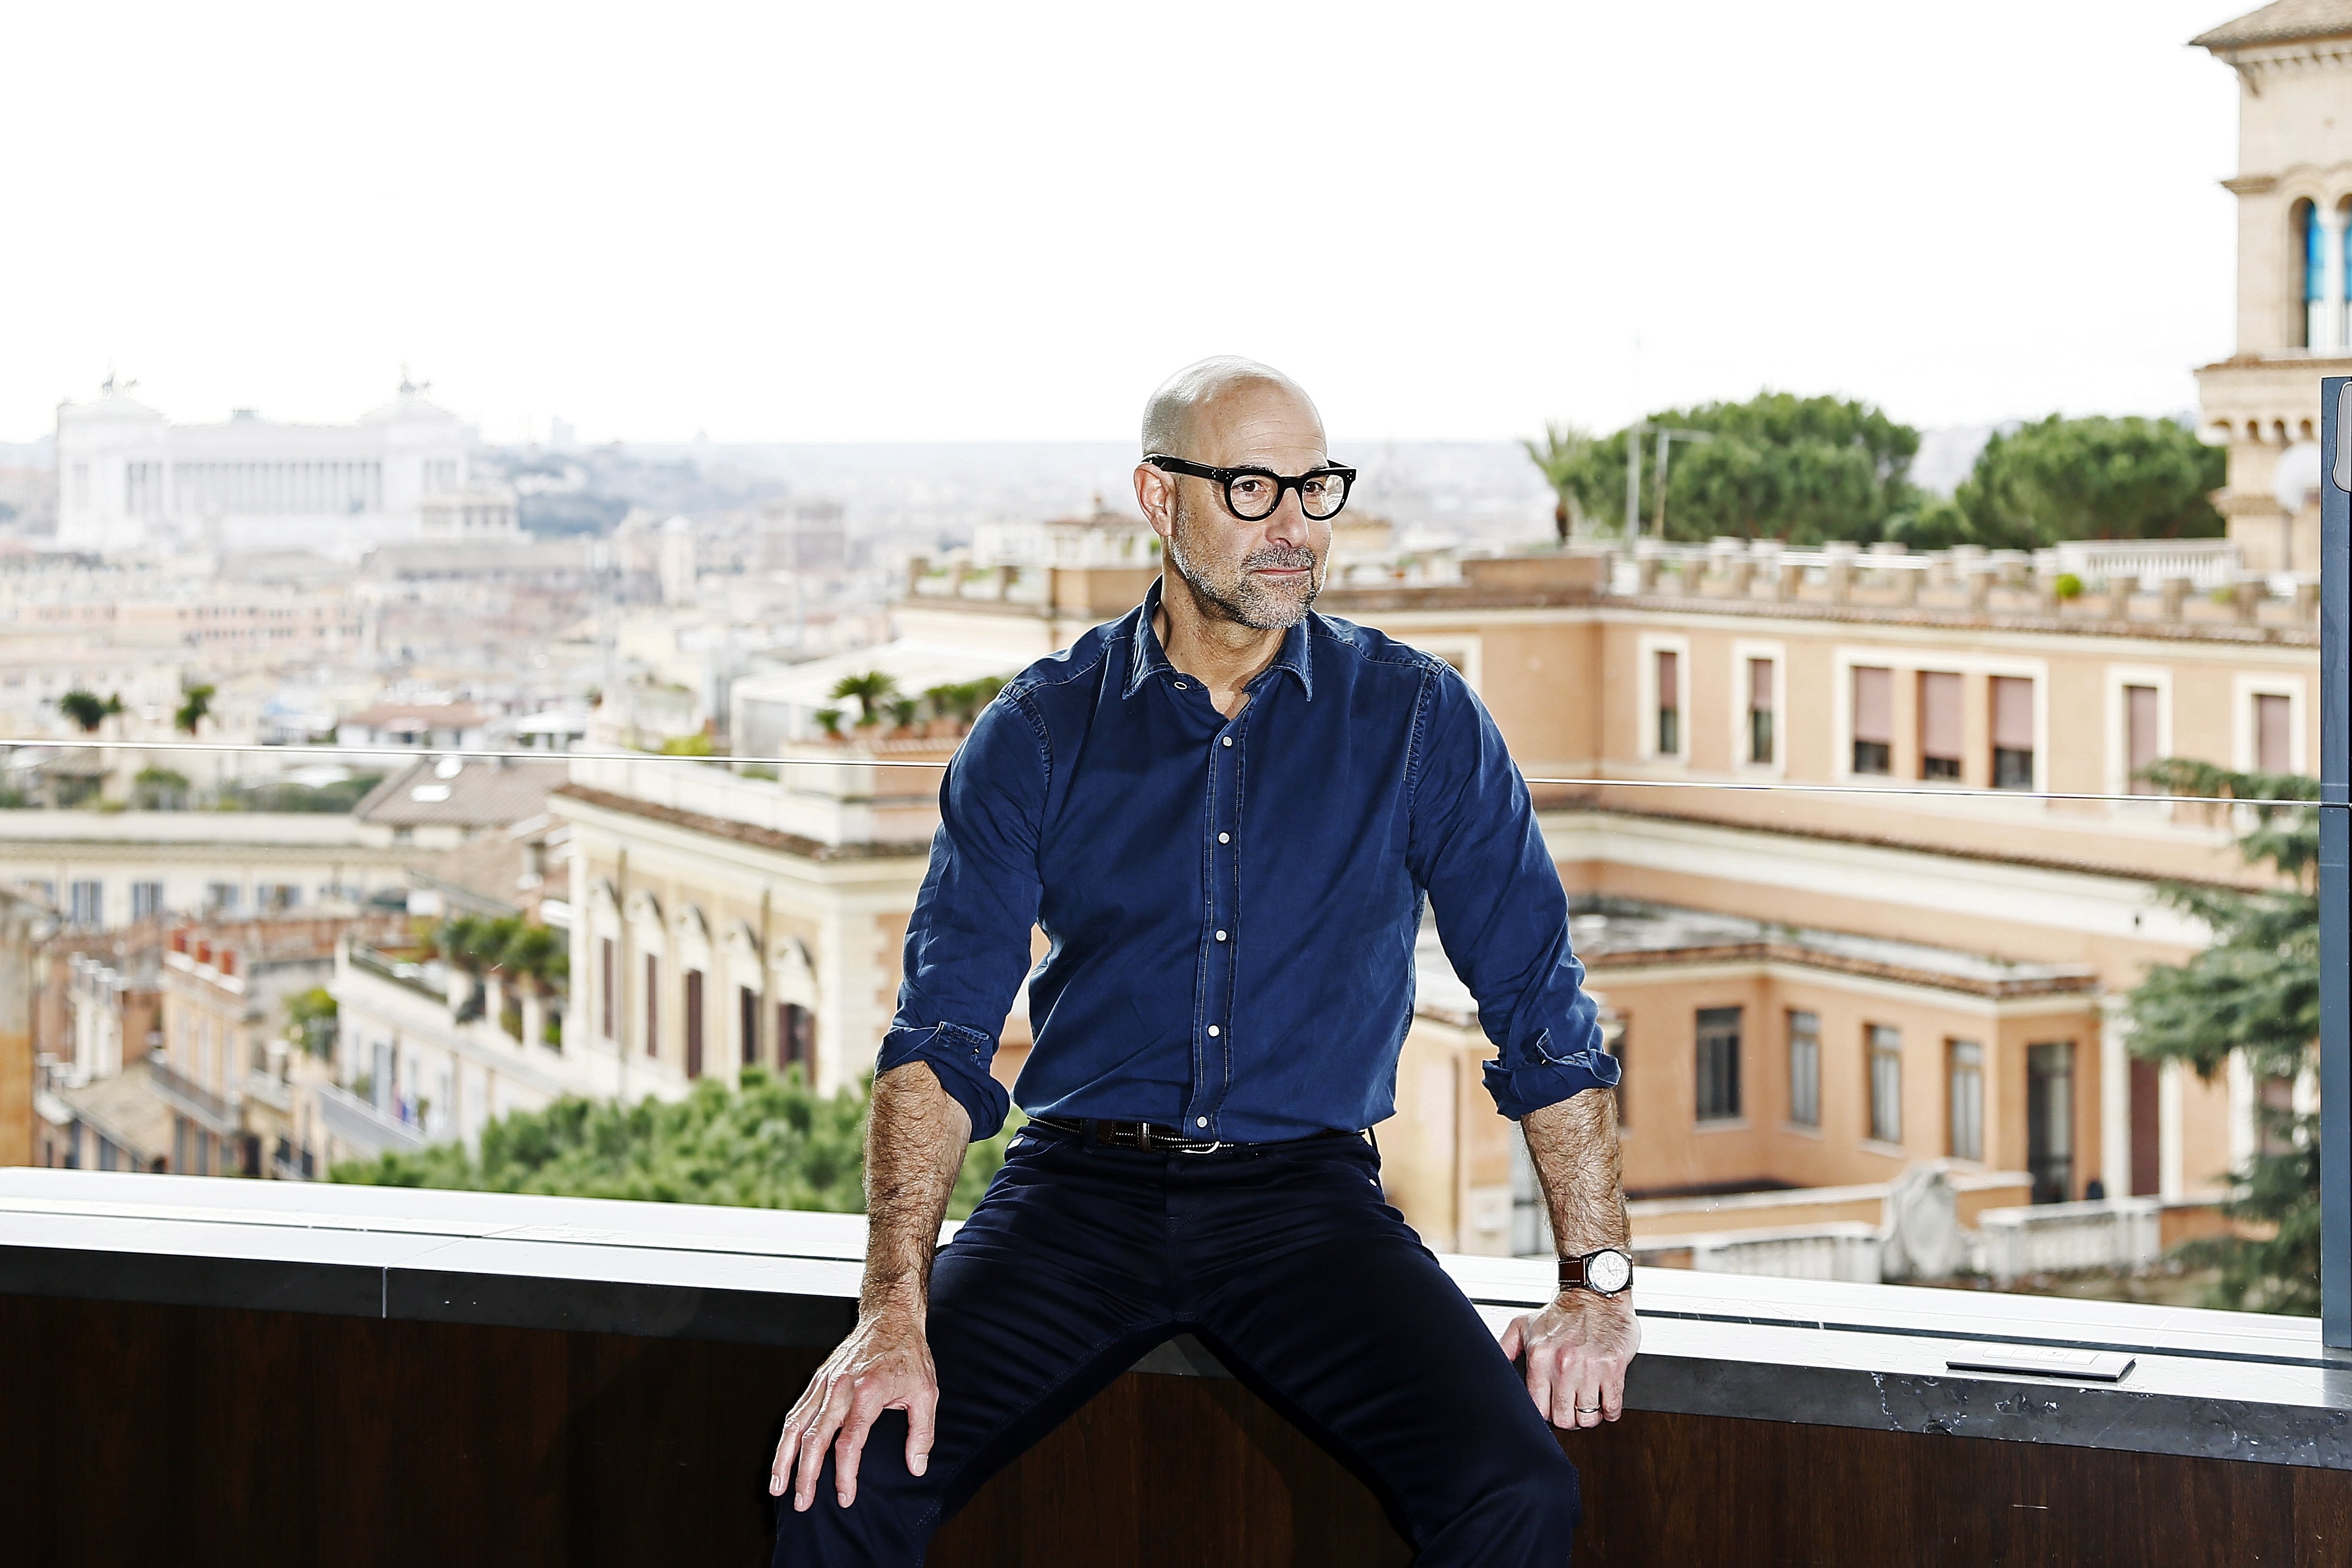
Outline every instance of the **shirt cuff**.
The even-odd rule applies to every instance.
[[[930,1026],[897,1026],[886,1032],[877,1061],[877,1075],[919,1059],[929,1065],[947,1092],[963,1107],[970,1120],[972,1142],[991,1137],[1001,1129],[1010,1107],[1009,1094],[988,1071],[995,1042],[981,1031],[946,1021]]]
[[[1622,1075],[1622,1063],[1596,1045],[1560,1059],[1540,1053],[1536,1061],[1507,1066],[1497,1061],[1486,1061],[1483,1069],[1486,1086],[1502,1114],[1514,1121],[1592,1088],[1614,1088]],[[1544,1052],[1544,1042],[1538,1041],[1538,1052]]]

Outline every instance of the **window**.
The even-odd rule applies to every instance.
[[[2292,772],[2291,699],[2284,695],[2260,694],[2253,696],[2253,714],[2255,766],[2258,771],[2281,774]]]
[[[650,1057],[659,1055],[659,961],[656,956],[648,954],[645,960],[645,1053]]]
[[[600,1020],[602,1036],[608,1040],[616,1040],[618,1028],[616,944],[613,937],[600,938]]]
[[[2325,288],[2326,270],[2325,226],[2320,223],[2315,204],[2306,199],[2294,204],[2293,217],[2301,260],[2303,316],[2298,324],[2302,330],[2300,347],[2319,348],[2327,346],[2328,312]]]
[[[1659,650],[1654,653],[1655,693],[1655,750],[1659,756],[1679,756],[1681,752],[1681,712],[1679,703],[1679,653],[1672,650]]]
[[[1866,1027],[1868,1070],[1869,1137],[1884,1144],[1900,1144],[1902,1136],[1901,1113],[1902,1066],[1900,1030],[1891,1026],[1872,1024]]]
[[[1787,1014],[1789,1042],[1790,1123],[1807,1127],[1820,1126],[1820,1055],[1818,1014],[1811,1011],[1791,1010]]]
[[[1777,759],[1774,698],[1775,676],[1774,663],[1771,659],[1751,658],[1748,660],[1747,760],[1751,764],[1771,766]]]
[[[815,1079],[816,1030],[814,1016],[811,1009],[790,1002],[780,1004],[778,1049],[783,1067],[800,1066],[805,1082],[814,1085]]]
[[[95,880],[77,880],[69,883],[69,923],[76,926],[96,928],[104,925],[104,886],[102,882]]]
[[[1964,743],[1962,676],[1955,673],[1924,672],[1918,675],[1920,778],[1958,781],[1961,777]]]
[[[1994,677],[1990,680],[1992,745],[1992,788],[2002,789],[2032,790],[2034,787],[2033,706],[2033,682],[2030,679],[2019,677]]]
[[[205,901],[207,912],[235,912],[241,904],[241,891],[238,883],[215,882],[206,884]]]
[[[1981,1162],[1983,1156],[1983,1103],[1982,1050],[1979,1043],[1956,1040],[1948,1042],[1948,1153],[1955,1158]]]
[[[2066,1201],[2073,1196],[2073,1041],[2032,1044],[2027,1051],[2027,1167],[2032,1177],[2032,1200],[2037,1203]]]
[[[758,1060],[757,1027],[758,1023],[758,994],[748,986],[739,986],[739,1025],[740,1061],[743,1065],[753,1065]]]
[[[701,1077],[704,1062],[704,975],[698,968],[684,970],[683,984],[686,1074],[690,1080]]]
[[[2126,789],[2134,794],[2155,794],[2158,788],[2140,774],[2159,757],[2159,695],[2156,686],[2131,685],[2124,687]]]
[[[1885,775],[1891,773],[1891,745],[1893,737],[1892,670],[1881,667],[1855,667],[1852,672],[1853,755],[1852,770],[1855,774]]]
[[[1696,1018],[1697,1119],[1703,1122],[1735,1119],[1741,1114],[1739,1058],[1741,1009],[1734,1007],[1697,1009]]]
[[[131,916],[134,922],[158,918],[164,911],[164,883],[155,881],[142,881],[131,883]]]
[[[257,902],[264,910],[274,912],[284,912],[299,905],[300,890],[298,884],[289,883],[266,884],[257,890]]]

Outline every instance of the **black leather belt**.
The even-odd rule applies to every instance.
[[[1146,1122],[1074,1119],[1038,1116],[1030,1118],[1029,1124],[1043,1126],[1099,1145],[1153,1153],[1196,1155],[1232,1149],[1268,1149],[1332,1138],[1356,1138],[1360,1133],[1329,1130],[1297,1139],[1255,1143],[1202,1139],[1186,1136],[1181,1129]]]

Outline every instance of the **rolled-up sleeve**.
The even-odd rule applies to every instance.
[[[1570,947],[1566,894],[1535,820],[1530,796],[1491,717],[1458,674],[1441,666],[1423,691],[1409,845],[1413,874],[1428,893],[1444,951],[1478,1003],[1481,1026],[1498,1052],[1484,1068],[1486,1084],[1502,1113],[1515,1120],[1589,1089],[1615,1085],[1622,1067],[1604,1049],[1595,1004],[1583,988],[1584,969]]]
[[[969,1114],[974,1140],[992,1135],[1005,1121],[1010,1097],[990,1073],[1000,1031],[1030,962],[1031,936],[1042,897],[1037,854],[1048,768],[1043,727],[1011,687],[984,711],[947,769],[940,794],[941,823],[934,837],[929,865],[908,924],[898,1008],[877,1058],[877,1072],[922,1060]]]

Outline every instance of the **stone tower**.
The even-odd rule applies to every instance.
[[[2352,0],[2279,0],[2191,40],[2236,70],[2241,85],[2239,172],[2223,183],[2239,200],[2236,350],[2231,358],[2199,371],[2202,424],[2210,438],[2228,444],[2228,479],[2220,505],[2250,567],[2315,573],[2318,564],[2318,429],[2320,377],[2352,372],[2352,312],[2347,303],[2352,253]]]

